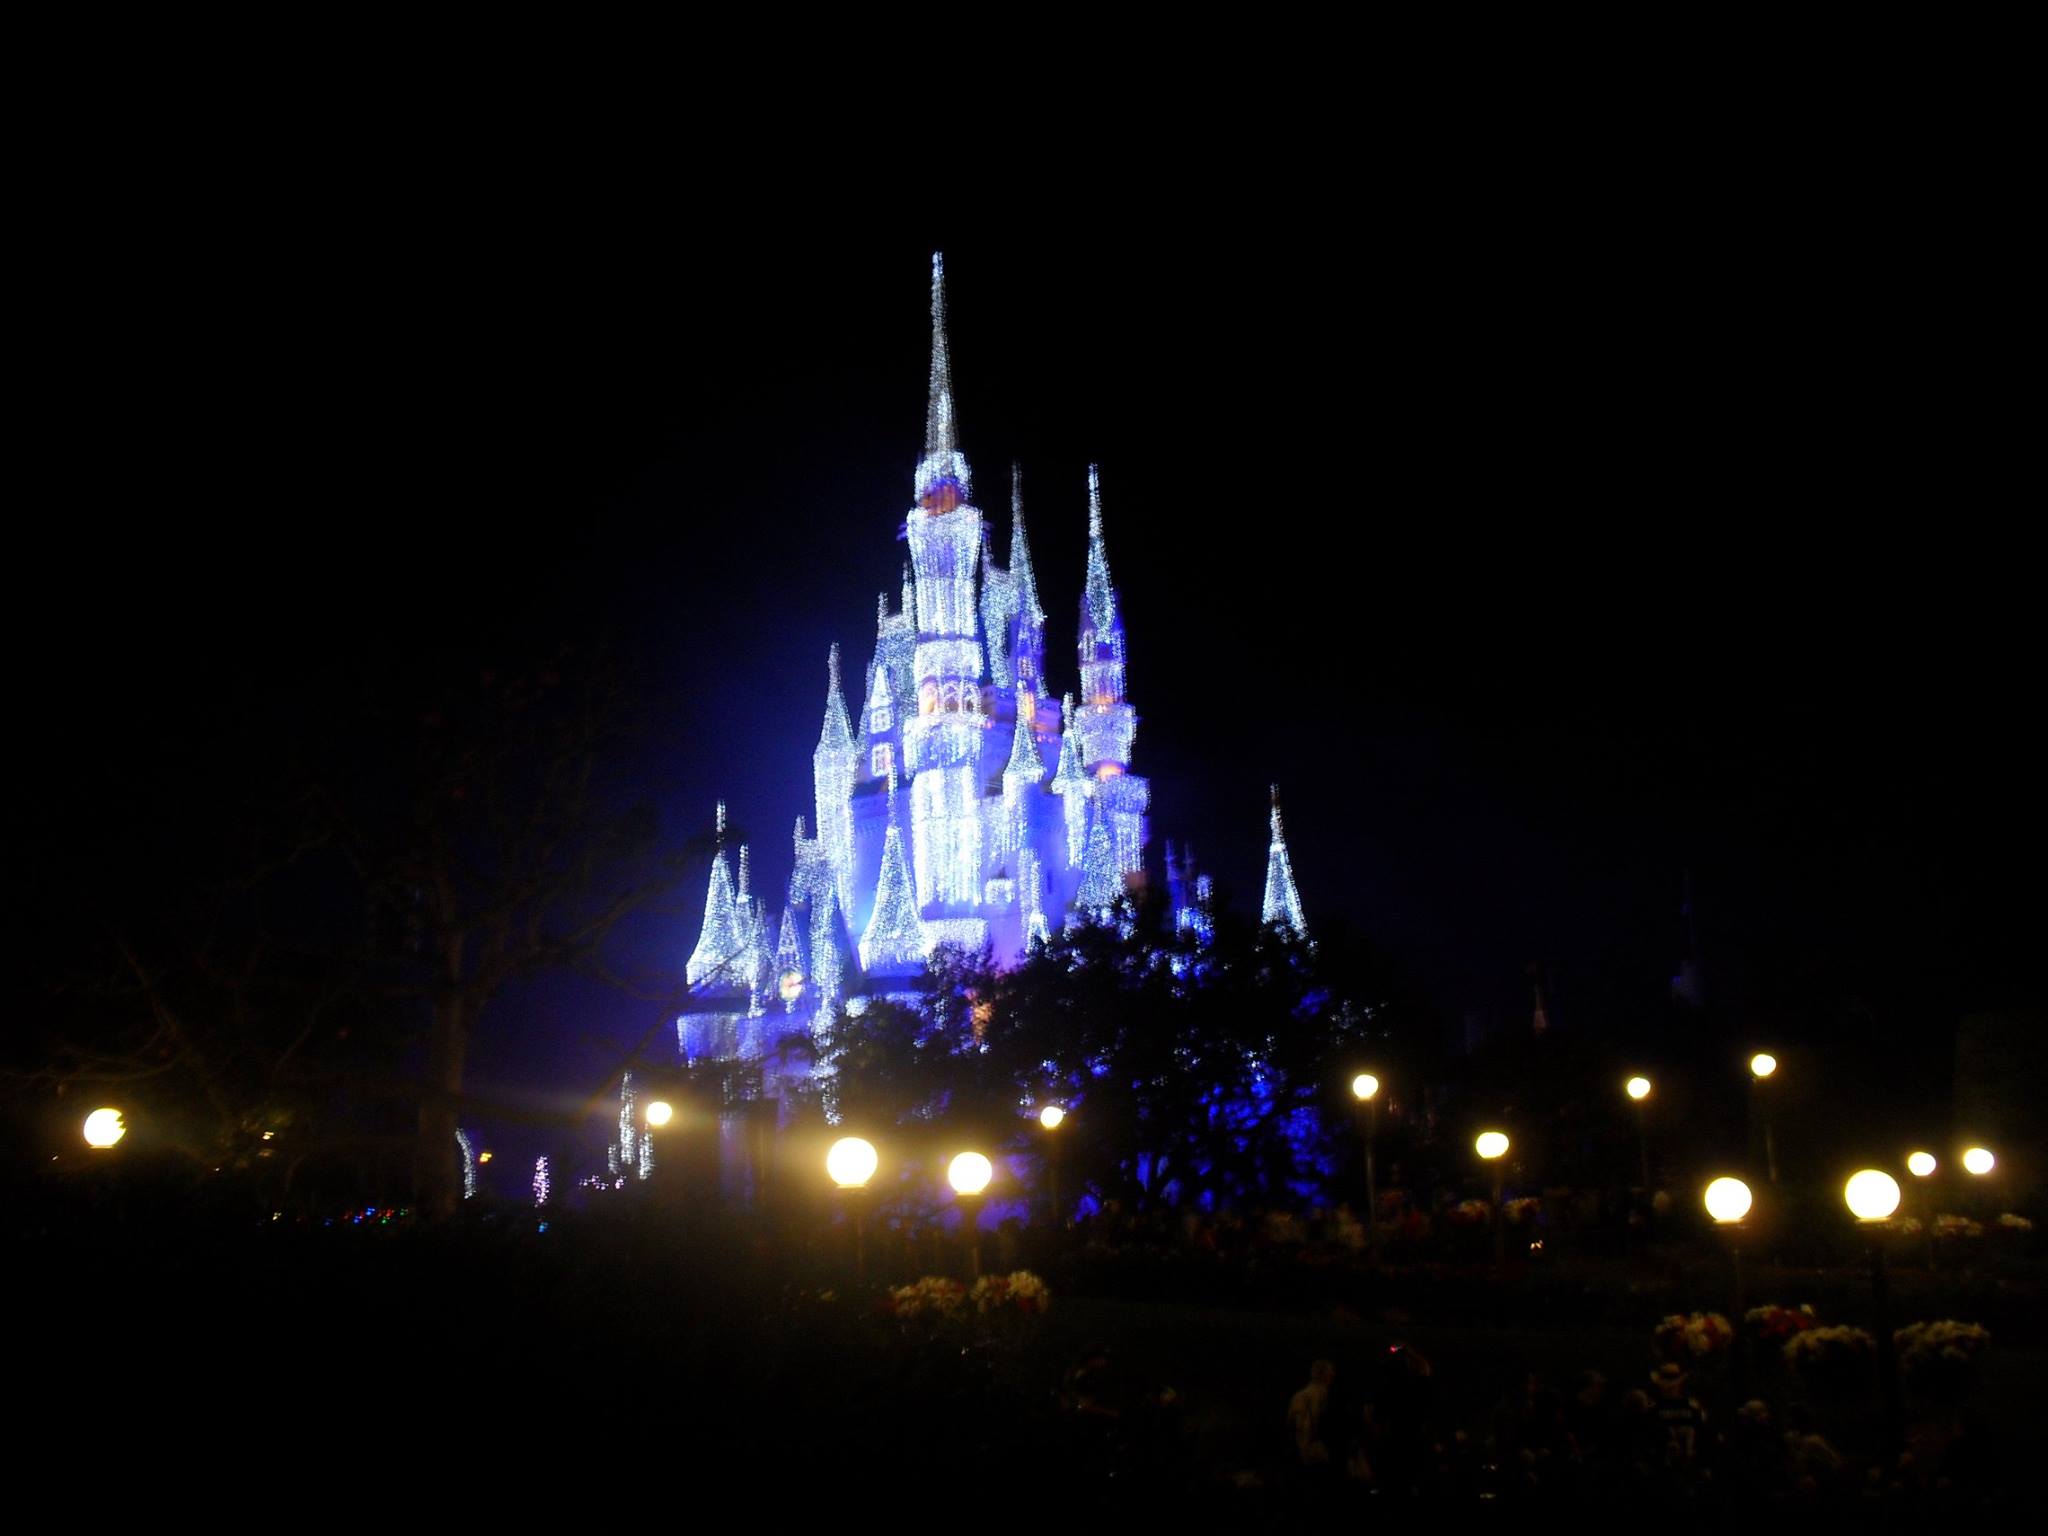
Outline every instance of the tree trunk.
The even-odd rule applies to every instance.
[[[437,1001],[427,1043],[427,1062],[421,1100],[415,1175],[415,1199],[422,1216],[432,1221],[452,1218],[460,1200],[462,1186],[456,1107],[461,1090],[466,1049],[467,1013],[462,999],[453,996]]]

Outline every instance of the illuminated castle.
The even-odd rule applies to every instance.
[[[848,712],[837,645],[828,660],[822,732],[813,756],[812,832],[797,818],[792,873],[779,910],[756,888],[749,848],[727,858],[722,805],[702,931],[686,967],[693,1009],[678,1019],[679,1046],[685,1061],[764,1055],[784,1035],[818,1030],[865,996],[906,990],[938,945],[989,949],[1005,965],[1063,924],[1106,917],[1129,884],[1144,879],[1149,783],[1130,771],[1138,717],[1126,694],[1126,639],[1106,549],[1099,474],[1089,469],[1086,579],[1077,628],[1077,692],[1056,700],[1047,676],[1045,624],[1026,535],[1019,476],[1013,469],[1006,569],[998,565],[988,519],[973,503],[970,468],[958,445],[950,374],[942,259],[933,257],[932,350],[926,435],[905,530],[910,552],[897,605],[880,596],[875,643],[854,711]],[[1206,931],[1207,883],[1168,849],[1169,888],[1180,928]],[[1301,924],[1280,833],[1276,800],[1272,831],[1285,895],[1267,894],[1267,915]]]

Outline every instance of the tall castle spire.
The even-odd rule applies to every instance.
[[[1103,529],[1099,466],[1091,464],[1088,470],[1089,524],[1089,548],[1083,610],[1083,628],[1100,632],[1116,630],[1120,633],[1115,594],[1108,564]]]
[[[1262,923],[1285,929],[1298,939],[1307,940],[1308,933],[1284,835],[1277,784],[1271,790],[1269,861],[1262,910]]]
[[[943,253],[934,253],[932,261],[932,346],[925,447],[915,477],[915,500],[928,511],[944,512],[967,500],[972,490],[967,462],[959,450],[950,372]]]
[[[686,980],[691,987],[738,980],[744,939],[733,885],[725,854],[726,809],[723,800],[717,804],[715,849],[708,883],[706,911],[697,944],[686,965]]]
[[[1012,462],[1012,526],[1009,556],[1011,574],[1016,580],[1024,612],[1034,624],[1042,626],[1046,616],[1040,602],[1026,536],[1020,465]]]
[[[888,818],[874,907],[858,950],[864,971],[907,971],[921,966],[925,957],[925,934],[917,915],[915,897],[897,810],[896,780],[892,770],[888,783]]]
[[[832,873],[841,909],[851,911],[853,899],[854,832],[851,805],[852,788],[860,757],[843,701],[838,644],[833,644],[828,654],[828,694],[820,740],[814,752],[814,795],[817,832]]]

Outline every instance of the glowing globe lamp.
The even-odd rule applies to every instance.
[[[964,1196],[977,1196],[986,1189],[993,1177],[993,1166],[988,1158],[977,1152],[963,1152],[952,1160],[948,1169],[948,1181],[957,1193]]]
[[[1634,1076],[1627,1080],[1625,1087],[1628,1095],[1632,1100],[1640,1101],[1648,1097],[1651,1091],[1651,1083],[1646,1077]]]
[[[1778,1063],[1773,1055],[1766,1053],[1758,1053],[1751,1058],[1749,1067],[1754,1076],[1759,1079],[1769,1078],[1776,1071]]]
[[[1351,1086],[1355,1097],[1362,1102],[1374,1099],[1379,1089],[1379,1080],[1373,1074],[1365,1073],[1354,1077]]]
[[[1508,1151],[1510,1143],[1506,1135],[1497,1131],[1488,1131],[1480,1134],[1475,1140],[1475,1150],[1482,1159],[1491,1161],[1500,1158]]]
[[[1886,1220],[1898,1209],[1901,1197],[1900,1187],[1893,1177],[1881,1170],[1865,1169],[1853,1174],[1844,1187],[1845,1202],[1859,1221],[1874,1222]]]
[[[84,1123],[83,1133],[86,1141],[91,1147],[103,1149],[112,1147],[122,1139],[126,1132],[121,1111],[113,1108],[100,1108],[89,1114]]]
[[[1915,1151],[1908,1155],[1907,1164],[1910,1173],[1915,1177],[1924,1178],[1931,1176],[1937,1169],[1937,1161],[1933,1155],[1925,1151]]]
[[[1038,1117],[1042,1126],[1048,1131],[1056,1129],[1063,1121],[1067,1112],[1058,1104],[1049,1104],[1042,1109]]]
[[[1705,1190],[1704,1203],[1709,1215],[1715,1222],[1725,1225],[1740,1222],[1750,1211],[1752,1204],[1752,1194],[1746,1183],[1737,1178],[1723,1176],[1711,1181]]]
[[[1971,1147],[1964,1152],[1962,1160],[1966,1170],[1973,1175],[1981,1176],[1987,1174],[1994,1168],[1996,1160],[1990,1150],[1980,1147]]]
[[[667,1125],[673,1117],[673,1108],[668,1102],[656,1100],[650,1103],[646,1111],[646,1120],[649,1126],[658,1127]]]
[[[873,1145],[861,1137],[847,1137],[835,1142],[828,1151],[826,1165],[828,1174],[840,1189],[864,1188],[878,1167],[878,1155]]]

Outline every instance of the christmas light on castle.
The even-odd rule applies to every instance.
[[[942,258],[933,257],[931,374],[924,451],[916,466],[905,531],[910,553],[897,602],[879,597],[874,647],[849,714],[838,646],[827,657],[822,731],[813,756],[813,819],[796,819],[792,872],[779,914],[754,887],[749,848],[728,859],[722,804],[703,926],[686,968],[694,1005],[676,1023],[685,1062],[764,1056],[787,1034],[821,1030],[859,997],[908,990],[938,946],[987,947],[998,964],[1012,964],[1063,924],[1108,919],[1120,897],[1145,877],[1150,784],[1131,770],[1139,717],[1127,694],[1126,636],[1108,557],[1100,473],[1088,470],[1086,580],[1077,624],[1075,691],[1056,697],[1047,670],[1046,628],[1025,527],[1021,474],[1013,468],[1006,566],[999,565],[989,521],[978,506],[955,424]],[[1208,881],[1169,846],[1166,866],[1178,930],[1207,934]],[[1280,832],[1276,797],[1271,865],[1285,889],[1266,893],[1266,914],[1306,935]]]

